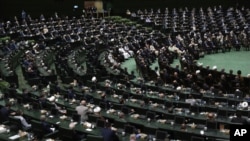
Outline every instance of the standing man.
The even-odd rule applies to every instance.
[[[114,130],[111,129],[111,127],[110,123],[106,123],[106,127],[101,129],[101,135],[103,136],[104,140],[105,141],[119,141],[119,139],[116,134]]]
[[[23,9],[21,14],[22,20],[25,20],[26,18],[26,13]]]
[[[87,120],[88,118],[87,114],[88,112],[88,107],[86,105],[86,101],[84,100],[82,100],[79,106],[76,107],[76,110],[79,116],[80,114],[81,118],[82,123],[83,122]]]

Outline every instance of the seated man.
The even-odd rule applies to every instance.
[[[74,141],[80,141],[84,139],[86,135],[87,134],[85,134],[81,132],[76,131],[75,129],[76,123],[75,122],[71,122],[69,125],[70,130],[73,130],[73,137],[72,137]]]
[[[136,141],[136,135],[135,134],[131,134],[130,136],[130,140],[128,141]]]
[[[52,127],[46,120],[46,116],[44,115],[42,115],[40,119],[41,119],[41,123],[43,128],[44,134],[48,134],[53,132],[54,129],[50,127]]]
[[[10,115],[12,114],[10,110],[11,104],[10,103],[6,103],[6,105],[0,109],[0,123],[2,123],[8,121]]]
[[[23,129],[25,129],[26,130],[31,128],[31,124],[27,123],[26,119],[23,117],[23,112],[20,110],[19,109],[16,113],[16,116],[15,114],[14,118],[19,119],[20,119],[22,126],[23,124]]]
[[[236,111],[236,117],[235,117],[230,121],[233,123],[245,124],[249,124],[248,123],[247,119],[242,117],[242,115],[240,111]]]

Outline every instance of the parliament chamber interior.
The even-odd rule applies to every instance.
[[[181,0],[48,0],[41,1],[18,0],[0,1],[0,137],[0,141],[111,141],[230,141],[230,127],[234,125],[249,126],[250,120],[250,70],[249,66],[250,46],[250,10],[247,4],[247,0],[210,0],[206,1],[198,0],[185,1]],[[247,59],[243,63],[249,74],[245,75],[241,69],[228,72],[218,66],[205,66],[198,60],[210,55],[221,55],[239,52]],[[231,64],[225,59],[225,64]]]

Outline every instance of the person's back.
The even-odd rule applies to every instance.
[[[106,127],[101,129],[101,134],[103,137],[104,141],[119,141],[119,137],[118,139],[116,135],[115,132],[116,131],[114,131],[111,129],[111,125],[108,123],[106,123]]]
[[[8,121],[9,113],[10,115],[10,109],[9,111],[8,106],[4,106],[6,107],[2,107],[0,110],[0,123],[2,123],[6,121]]]
[[[87,114],[88,112],[88,108],[84,105],[86,105],[86,101],[81,101],[81,105],[77,106],[76,109],[76,110],[79,116],[80,114],[81,118],[81,121],[86,121],[88,118]]]
[[[43,130],[45,134],[52,133],[53,132],[51,128],[50,129],[50,125],[45,121],[43,121],[41,122],[43,129]]]
[[[248,124],[248,122],[246,118],[243,118],[240,111],[236,111],[236,117],[235,117],[230,121],[233,123],[246,124]]]
[[[51,128],[51,125],[46,122],[46,118],[43,114],[43,116],[41,116],[41,122],[43,129],[43,130],[45,134],[52,133],[53,132]]]
[[[32,125],[28,123],[27,122],[25,118],[23,116],[23,112],[20,110],[19,109],[14,117],[15,118],[20,120],[22,125],[24,129],[27,129],[31,128]]]
[[[103,128],[101,131],[102,135],[104,139],[104,141],[113,141],[113,137],[114,131],[113,131],[109,128]]]
[[[4,108],[3,106],[0,110],[0,123],[1,123],[5,122],[9,120],[10,110],[10,105],[11,104],[7,103]]]
[[[231,122],[233,123],[246,124],[248,123],[246,119],[241,117],[236,117],[232,119]]]

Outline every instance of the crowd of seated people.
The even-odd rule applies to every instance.
[[[114,38],[115,32],[112,34],[106,33],[107,30],[114,31],[121,30],[121,27],[124,26],[122,29],[127,29],[128,27],[122,25],[116,26],[117,25],[110,26],[106,26],[109,24],[105,24],[105,20],[97,21],[99,20],[93,20],[92,22],[96,23],[100,22],[100,35],[98,35],[98,31],[95,27],[91,26],[94,30],[87,29],[80,26],[87,19],[81,18],[83,19],[69,19],[66,16],[65,19],[56,18],[56,21],[52,18],[47,21],[43,18],[40,18],[40,21],[27,18],[28,24],[24,18],[21,27],[25,29],[21,30],[17,30],[18,32],[29,31],[29,37],[42,34],[53,33],[57,33],[56,37],[60,37],[62,41],[69,43],[75,42],[83,40],[86,45],[91,44],[94,40],[103,41],[106,37],[111,41],[108,41],[108,45],[113,45]],[[219,30],[211,32],[211,30],[204,32],[200,32],[199,28],[192,27],[188,33],[182,34],[172,34],[170,33],[167,37],[166,41],[163,42],[162,46],[166,46],[170,52],[177,53],[180,57],[181,55],[186,56],[181,60],[185,63],[185,61],[189,61],[188,64],[193,62],[192,57],[196,59],[203,55],[203,51],[209,52],[217,52],[220,48],[218,44],[222,38],[226,40],[236,38],[243,37],[243,39],[247,39],[247,33],[248,28],[246,27],[240,32],[236,32],[235,29],[228,32],[224,32]],[[145,41],[147,37],[146,38],[140,37],[139,41],[139,45],[138,42],[137,36],[127,36],[129,43],[125,41],[126,45],[126,50],[122,47],[118,48],[118,52],[123,55],[116,57],[121,60],[130,56],[134,52],[138,53],[138,60],[142,66],[149,66],[152,61],[157,55],[162,56],[161,52],[166,53],[158,49],[162,47],[154,43],[154,41]],[[190,11],[187,9],[178,11],[173,9],[172,15],[178,17],[178,13],[182,13],[185,15],[190,15],[195,21],[195,14],[198,13],[194,10]],[[202,7],[200,10],[201,16],[208,15],[213,19],[214,15],[213,13],[217,14],[218,13],[223,14],[221,7],[213,10],[211,8],[207,10],[208,13],[203,12]],[[7,26],[1,29],[8,32],[4,33],[9,33],[10,30],[12,35],[14,29],[18,29],[20,25],[16,24],[15,26],[11,27],[11,22],[8,21],[5,26]],[[248,11],[243,8],[241,9],[236,9],[230,8],[226,12],[230,19],[236,17],[229,17],[232,16],[232,12],[235,12],[242,16],[242,11]],[[84,29],[86,30],[85,35],[92,35],[91,38],[85,38],[81,39]],[[33,28],[36,28],[43,31],[38,31],[43,33],[38,34]],[[39,53],[35,44],[33,50],[35,53]],[[226,47],[223,51],[230,49],[233,45],[228,46],[224,46]],[[55,38],[44,38],[41,40],[47,39],[52,40]],[[117,48],[114,48],[113,51],[117,53]],[[28,26],[29,22],[32,28],[32,29]],[[158,58],[161,61],[166,59]],[[14,23],[19,23],[16,19]],[[85,22],[86,26],[88,26],[88,22]],[[138,46],[143,49],[138,50]],[[131,30],[132,33],[137,30]],[[76,38],[72,37],[76,34]],[[126,51],[128,48],[129,46],[130,50]],[[159,9],[157,13],[160,13]],[[198,27],[201,24],[197,24]],[[64,38],[68,36],[68,39]],[[124,41],[120,43],[119,44],[124,43]],[[147,42],[144,44],[141,42]],[[248,44],[244,45],[248,47]],[[149,13],[153,14],[152,11]],[[119,39],[121,39],[118,35]],[[145,56],[144,58],[141,56]],[[171,61],[171,57],[169,60]],[[24,37],[23,35],[20,36]]]
[[[85,48],[80,48],[80,49],[72,51],[72,52],[68,57],[68,66],[70,66],[73,71],[74,69],[74,72],[79,74],[80,75],[86,74],[85,73],[84,64],[81,64],[84,62],[85,56]]]
[[[50,83],[45,78],[46,84],[52,85],[47,92],[44,84],[30,91],[26,89],[22,92],[23,100],[34,104],[33,107],[39,105],[39,110],[45,108],[52,111],[53,114],[66,114],[65,110],[61,110],[57,105],[62,99],[64,104],[68,104],[69,108],[75,109],[76,105],[82,101],[81,106],[86,106],[93,103],[92,101],[101,101],[112,107],[116,101],[112,99],[110,94],[116,98],[116,94],[121,95],[119,102],[123,106],[128,106],[127,100],[138,102],[141,107],[148,105],[154,108],[160,107],[158,101],[149,100],[143,94],[155,95],[162,99],[165,105],[164,97],[172,97],[177,101],[182,98],[178,91],[190,88],[201,95],[210,92],[216,96],[222,96],[226,93],[235,93],[249,90],[249,78],[241,77],[241,70],[235,75],[217,71],[216,67],[212,69],[203,67],[196,64],[195,60],[204,55],[203,52],[209,53],[218,52],[220,48],[213,46],[213,39],[221,38],[228,36],[239,39],[238,34],[248,39],[246,30],[242,30],[240,34],[233,30],[228,33],[210,30],[211,31],[200,32],[196,26],[196,22],[193,23],[190,32],[174,34],[174,30],[167,36],[160,31],[139,27],[131,26],[121,23],[117,23],[109,19],[99,18],[87,18],[83,16],[79,18],[60,17],[57,15],[51,18],[46,19],[42,14],[39,19],[24,18],[20,25],[18,20],[10,21],[1,23],[0,28],[2,32],[1,36],[9,36],[16,39],[21,38],[20,42],[24,42],[30,39],[35,39],[35,44],[24,43],[24,46],[28,46],[24,50],[23,56],[21,61],[25,71],[32,74],[30,77],[37,76],[37,67],[43,66],[47,67],[46,57],[49,56],[48,53],[55,52],[55,58],[54,60],[56,68],[55,74],[59,74],[62,79],[68,76],[75,77],[73,69],[69,67],[68,61],[72,61],[71,63],[77,63],[77,49],[86,49],[86,56],[89,57],[87,67],[93,67],[86,72],[92,75],[94,71],[100,69],[96,74],[100,73],[98,79],[106,76],[101,76],[103,70],[97,57],[106,50],[104,57],[101,61],[108,64],[107,68],[118,70],[128,76],[127,72],[120,69],[120,65],[126,58],[135,57],[138,68],[145,80],[155,80],[149,85],[156,86],[158,90],[154,93],[154,91],[148,91],[143,81],[140,82],[138,87],[133,87],[130,83],[129,76],[126,82],[120,82],[113,92],[112,84],[107,83],[100,95],[95,95],[95,91],[86,90],[76,91],[76,89],[85,89],[85,87],[99,88],[100,83],[90,82],[92,86],[87,86],[86,79],[83,75],[72,82],[61,81],[69,85],[59,87],[56,81]],[[125,115],[132,115],[139,110],[130,107],[118,114],[122,120]],[[158,89],[158,88],[172,85],[172,90],[179,90],[172,95],[168,95]],[[184,108],[185,106],[179,104],[167,106],[168,110],[172,113],[174,109],[180,112],[180,107]],[[95,112],[94,108],[90,108],[101,118],[106,112],[106,108],[102,108]],[[176,23],[178,18],[177,10],[173,10],[173,18],[177,19],[169,20],[176,26],[180,26]],[[181,66],[171,67],[170,66],[174,59],[180,57]],[[150,66],[157,59],[159,63],[159,68],[151,69]],[[196,21],[195,10],[191,13],[185,8],[186,13],[190,14],[192,19]],[[79,111],[78,113],[82,118],[84,122],[87,111]],[[120,92],[125,89],[137,94],[131,99],[130,93]],[[213,18],[213,14],[217,11],[209,9],[207,14]],[[203,44],[212,45],[207,48]],[[14,48],[22,48],[21,44]],[[35,64],[38,58],[40,64]],[[71,54],[73,58],[67,59]],[[164,105],[160,106],[165,110]],[[95,103],[95,107],[100,103]],[[100,110],[105,111],[103,114]],[[6,51],[6,55],[10,52]],[[192,99],[192,95],[188,98]],[[167,118],[163,116],[160,118]]]
[[[238,88],[244,91],[248,92],[249,85],[246,77],[239,79],[239,75],[233,76],[225,74],[224,70],[220,72],[211,68],[196,67],[198,59],[206,54],[231,51],[232,49],[239,50],[243,48],[249,49],[249,9],[242,7],[238,8],[230,7],[224,10],[222,6],[215,6],[213,7],[208,7],[205,11],[202,7],[197,10],[196,8],[191,9],[187,8],[173,8],[171,12],[167,7],[163,13],[160,8],[156,11],[152,10],[154,9],[141,11],[141,10],[129,12],[132,20],[136,20],[143,23],[147,23],[146,19],[160,23],[163,29],[161,32],[167,34],[163,41],[158,41],[161,47],[156,48],[158,56],[152,58],[158,58],[158,60],[161,72],[161,77],[164,82],[172,83],[175,82],[175,85],[188,85],[190,88],[191,84],[195,85],[196,89],[208,89],[212,87],[218,89],[223,89],[223,93],[229,92],[229,93],[233,92]],[[168,63],[171,63],[171,57],[168,56],[179,57],[180,59],[181,68],[178,69],[169,67]],[[140,63],[143,71],[145,68],[150,66],[150,64],[144,65],[145,59]],[[202,71],[198,82],[191,79],[196,79],[197,71]],[[173,55],[167,55],[169,59],[164,59],[161,53],[166,53],[166,51]],[[213,78],[213,82],[209,82],[209,77]],[[186,79],[194,83],[186,83]],[[154,72],[147,75],[154,76]],[[223,81],[219,79],[223,77]],[[132,17],[132,12],[135,15]],[[142,45],[146,47],[148,45]]]
[[[125,45],[123,39],[126,35],[125,31],[121,34],[119,32],[131,28],[124,24],[116,24],[109,20],[105,22],[105,19],[86,18],[83,16],[79,18],[74,17],[70,20],[67,16],[62,18],[57,15],[47,19],[41,15],[40,19],[23,18],[21,24],[15,18],[13,22],[8,20],[7,24],[3,23],[1,27],[6,32],[5,36],[9,36],[12,38],[20,37],[23,41],[31,39],[37,40],[37,42],[31,45],[25,44],[26,48],[25,49],[27,54],[24,60],[24,70],[22,71],[26,72],[31,73],[36,75],[36,67],[43,67],[44,71],[47,71],[47,75],[51,75],[54,70],[50,70],[50,65],[45,58],[48,58],[48,52],[51,52],[53,44],[58,48],[55,50],[56,54],[56,61],[62,61],[57,59],[59,58],[64,60],[61,54],[66,55],[62,52],[68,51],[75,48],[79,44],[85,48],[89,49],[90,54],[94,50],[89,48],[95,47],[104,49],[108,46],[111,53],[112,51],[115,56],[115,61],[122,62],[123,60],[133,56],[134,52],[129,45]],[[57,63],[56,68],[57,72],[62,71],[62,73],[71,74],[72,68],[67,67],[67,64],[63,65],[64,64]],[[32,54],[41,56],[40,58],[28,57],[33,55]],[[58,70],[58,65],[62,66]],[[120,47],[115,47],[116,44]],[[13,23],[17,23],[19,24],[11,24]],[[72,45],[72,48],[68,47]],[[97,53],[97,50],[93,53]],[[95,61],[95,59],[89,61]],[[125,44],[129,44],[128,42]]]
[[[171,83],[167,85],[162,86],[154,85],[154,82],[148,82],[138,78],[138,79],[134,81],[130,81],[131,85],[127,85],[124,81],[121,80],[117,82],[119,83],[108,80],[103,81],[105,82],[100,82],[101,86],[101,90],[105,92],[107,96],[106,98],[111,104],[111,108],[108,112],[119,112],[119,108],[116,103],[111,103],[117,101],[114,99],[119,99],[119,103],[131,107],[126,110],[124,110],[125,114],[131,117],[137,119],[139,124],[141,119],[150,121],[150,120],[162,123],[171,122],[169,121],[174,120],[174,124],[181,124],[181,129],[186,130],[187,126],[192,126],[192,124],[200,128],[207,126],[208,130],[214,129],[218,129],[218,126],[210,126],[210,122],[214,123],[214,125],[221,123],[220,119],[224,119],[222,120],[225,121],[224,125],[228,127],[231,121],[233,124],[238,122],[244,124],[248,124],[247,117],[249,117],[247,107],[242,109],[239,102],[229,102],[230,96],[226,94],[221,93],[219,94],[213,93],[209,90],[205,90],[197,93],[189,90],[184,87],[169,87],[168,85],[175,84]],[[190,118],[189,114],[199,116],[197,115],[202,115],[205,117],[204,121],[200,121],[198,117],[194,117]],[[152,112],[156,114],[156,118],[150,117],[150,114],[145,114]],[[240,117],[241,110],[245,111],[244,112],[244,117]],[[235,97],[235,101],[236,100],[244,101],[244,99]],[[146,119],[143,115],[146,115],[152,119]],[[173,120],[171,113],[176,116]],[[177,119],[177,116],[181,118],[179,122]],[[179,77],[177,73],[175,73],[175,77]],[[186,91],[190,93],[190,95],[186,95]],[[228,109],[221,108],[222,104],[224,108],[228,107]],[[141,129],[146,128],[144,124]],[[185,115],[180,113],[186,113]],[[230,121],[227,124],[226,121]],[[138,124],[137,127],[141,127]],[[188,77],[193,77],[189,75]],[[205,106],[206,108],[202,107]]]
[[[70,110],[67,108],[64,110],[56,105],[63,104],[63,106],[72,108],[75,107],[78,114],[82,117],[83,123],[87,125],[90,122],[95,122],[92,118],[94,117],[106,122],[110,122],[113,123],[112,130],[117,131],[114,127],[118,128],[119,124],[116,125],[119,121],[125,124],[132,120],[130,118],[137,120],[147,120],[147,122],[154,121],[160,125],[164,124],[160,122],[172,121],[171,115],[181,116],[180,112],[184,110],[188,112],[185,115],[187,119],[186,121],[180,121],[175,123],[175,125],[185,123],[182,128],[184,129],[191,124],[190,126],[194,124],[200,124],[196,122],[196,118],[190,119],[188,110],[197,114],[198,111],[193,111],[187,107],[187,103],[183,103],[185,99],[181,96],[183,94],[172,94],[163,92],[160,89],[150,90],[152,88],[144,89],[145,84],[140,85],[130,81],[127,83],[133,83],[134,86],[126,84],[121,80],[118,80],[119,83],[106,80],[107,81],[98,83],[103,87],[99,87],[97,93],[91,92],[86,87],[79,87],[79,83],[61,85],[59,89],[57,88],[56,83],[52,83],[50,88],[52,93],[46,92],[41,92],[44,88],[42,87],[36,90],[27,91],[25,90],[22,95],[25,93],[29,93],[28,99],[30,99],[28,103],[35,102],[31,97],[36,97],[36,92],[40,92],[39,101],[43,106],[41,108],[33,106],[32,112],[37,113],[37,109],[40,115],[40,110],[43,109],[51,110],[51,114],[55,115],[53,117],[46,115],[50,118],[45,121],[41,117],[41,121],[45,129],[50,133],[52,129],[47,127],[51,127],[51,119],[59,117],[63,119],[63,115],[71,116]],[[217,121],[216,112],[205,109],[199,110],[204,116],[204,121],[206,121],[206,116],[212,120]],[[202,104],[199,106],[215,106],[212,108],[217,109],[219,105],[223,105],[223,102],[209,102],[207,99],[207,103]],[[188,99],[196,101],[190,105],[198,106],[200,100],[195,95],[191,94]],[[68,95],[69,92],[73,92],[75,96],[73,99],[67,98],[62,95]],[[136,124],[136,129],[142,130],[141,137],[146,131],[143,127]],[[118,111],[117,115],[119,119],[114,118],[112,122],[112,116],[107,113],[111,114]],[[78,123],[69,122],[70,128],[74,129]],[[167,97],[170,99],[177,99],[172,103],[165,103]],[[98,106],[98,102],[92,103],[88,96],[92,96],[93,100],[94,101],[101,101]],[[237,122],[238,124],[240,120],[235,119],[234,115],[228,115],[233,117],[232,122]],[[151,112],[156,112],[158,116],[154,117]],[[125,101],[117,103],[117,99],[122,99]],[[242,118],[242,122],[246,118],[238,117],[238,113],[236,118]],[[78,88],[84,88],[83,92]],[[6,105],[7,111],[10,105]],[[4,111],[5,106],[0,112]],[[91,107],[90,103],[95,105]],[[146,118],[143,115],[147,113]],[[67,93],[63,93],[66,89]],[[60,97],[56,97],[58,93]],[[100,104],[104,102],[104,106]],[[141,116],[137,116],[139,112]],[[218,112],[218,117],[221,116]],[[132,134],[137,132],[132,131]],[[155,85],[149,84],[153,87]],[[126,91],[130,93],[123,93]],[[9,110],[7,114],[11,113]],[[147,100],[148,97],[151,100]],[[169,115],[164,115],[168,113]]]
[[[10,50],[11,46],[12,45],[8,43],[4,43],[1,49],[2,54],[1,55],[1,59],[3,62],[2,64],[4,67],[2,71],[6,70],[5,71],[6,74],[7,72],[7,76],[9,74],[13,74],[13,70],[15,69],[15,64],[14,66],[13,61],[16,55],[18,54],[18,50],[13,48],[11,48],[15,50]]]
[[[224,10],[222,6],[216,6],[212,7],[208,7],[206,10],[203,8],[195,9],[181,8],[177,9],[177,8],[172,9],[172,11],[166,8],[164,13],[159,8],[156,12],[152,9],[148,12],[146,8],[145,11],[138,10],[136,15],[137,18],[132,18],[135,19],[140,20],[144,23],[147,23],[146,19],[150,19],[151,21],[156,23],[166,30],[171,35],[171,39],[173,40],[172,44],[174,44],[179,48],[187,47],[190,46],[191,42],[195,42],[192,44],[203,50],[209,53],[213,52],[217,52],[219,50],[226,51],[232,48],[238,50],[242,47],[249,49],[249,27],[248,23],[250,18],[249,15],[249,9],[243,7],[239,8],[230,7]],[[184,40],[180,44],[176,38],[179,33]]]

